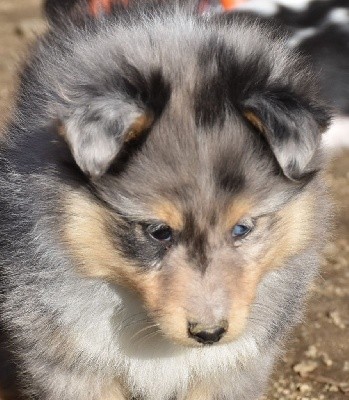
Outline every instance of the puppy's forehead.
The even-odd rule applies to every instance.
[[[222,220],[224,214],[226,220],[230,223],[243,216],[241,211],[245,204],[251,204],[251,171],[259,167],[259,158],[253,159],[254,152],[248,138],[244,138],[245,133],[243,125],[238,119],[232,121],[225,127],[212,128],[208,131],[197,127],[194,121],[188,117],[182,117],[180,121],[173,119],[169,110],[150,133],[143,147],[126,167],[126,171],[121,176],[116,178],[118,182],[110,184],[109,189],[115,188],[115,199],[122,192],[123,213],[139,214],[137,218],[160,220],[179,230],[189,221],[205,225]],[[261,169],[260,179],[268,172]],[[184,123],[185,118],[190,122]]]

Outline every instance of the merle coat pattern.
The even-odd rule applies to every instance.
[[[79,9],[54,14],[49,32],[39,40],[22,72],[15,113],[1,140],[0,161],[1,177],[0,302],[1,320],[17,371],[17,385],[23,399],[58,400],[177,399],[256,400],[263,392],[283,338],[299,320],[308,285],[317,273],[319,254],[327,238],[328,205],[322,177],[321,135],[328,123],[328,114],[318,95],[315,77],[304,61],[285,47],[284,39],[276,37],[269,24],[247,16],[198,16],[194,1],[166,4],[133,2],[128,9],[91,19]]]

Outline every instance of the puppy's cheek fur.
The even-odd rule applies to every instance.
[[[291,258],[306,248],[311,243],[314,230],[313,224],[314,218],[314,193],[307,192],[281,210],[278,214],[278,221],[269,238],[266,246],[267,250],[255,255],[255,258],[249,265],[245,266],[241,278],[237,277],[230,292],[231,294],[231,308],[229,318],[229,329],[227,333],[220,342],[223,343],[233,340],[243,333],[248,317],[250,308],[254,301],[258,290],[258,286],[268,272],[274,269],[280,268]]]
[[[261,265],[259,267],[263,272],[280,267],[289,259],[308,247],[313,239],[314,225],[314,194],[310,192],[306,192],[282,209],[278,214],[278,221],[275,227],[275,231],[271,233],[270,241],[271,245],[260,261]]]
[[[185,283],[190,277],[186,274],[179,274],[174,277],[169,277],[158,271],[141,270],[129,260],[125,259],[113,244],[112,240],[108,237],[107,221],[109,217],[107,211],[80,193],[74,193],[65,202],[67,220],[64,230],[64,240],[77,266],[77,272],[87,277],[100,278],[125,286],[139,294],[148,312],[160,325],[162,329],[169,337],[178,342],[186,343],[187,321],[182,308],[184,295],[186,288]],[[171,280],[171,287],[169,291],[164,281]]]
[[[101,278],[110,281],[128,286],[135,285],[134,278],[137,278],[136,266],[132,264],[128,259],[127,261],[113,244],[108,235],[107,222],[110,217],[107,210],[87,197],[87,195],[76,192],[70,194],[64,203],[64,208],[66,217],[63,229],[63,239],[77,267],[78,273],[90,277]]]

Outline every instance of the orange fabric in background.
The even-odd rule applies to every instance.
[[[102,13],[110,13],[111,11],[112,4],[118,2],[124,5],[125,6],[127,6],[128,2],[128,0],[90,0],[89,3],[89,11],[91,15],[96,16],[97,16]]]
[[[91,0],[89,3],[89,11],[91,15],[96,16],[102,12],[110,12],[111,8],[111,5],[110,0]]]
[[[233,9],[239,5],[245,2],[247,0],[220,0],[222,5],[225,10],[231,10]]]
[[[91,15],[96,16],[102,13],[109,13],[111,10],[112,5],[114,2],[118,2],[124,5],[125,6],[127,6],[128,2],[128,0],[90,0],[89,3],[89,11]],[[247,0],[220,0],[222,7],[226,10],[231,10],[246,1]]]

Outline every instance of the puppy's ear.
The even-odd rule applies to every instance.
[[[119,68],[117,72],[113,70],[111,75],[95,77],[90,85],[79,85],[71,90],[72,95],[64,96],[64,107],[57,116],[61,123],[60,131],[69,145],[77,164],[85,174],[93,178],[97,178],[104,174],[126,144],[128,149],[136,140],[139,145],[142,134],[147,133],[154,121],[160,117],[171,96],[171,86],[164,78],[161,70],[154,70],[145,75],[140,72],[132,65],[126,61]]]
[[[276,89],[253,95],[243,103],[243,113],[246,119],[264,136],[273,152],[276,159],[286,177],[294,181],[299,181],[303,178],[316,171],[311,162],[316,151],[319,146],[321,138],[321,133],[325,131],[329,123],[329,116],[326,110],[321,106],[300,98],[287,89]]]
[[[77,164],[84,173],[92,178],[97,178],[103,175],[117,156],[124,145],[139,138],[143,132],[147,131],[153,121],[153,116],[152,112],[144,109],[140,106],[130,100],[113,98],[108,101],[108,99],[101,99],[92,101],[86,106],[82,106],[76,109],[62,124],[59,130],[60,134],[64,137],[69,146]]]

